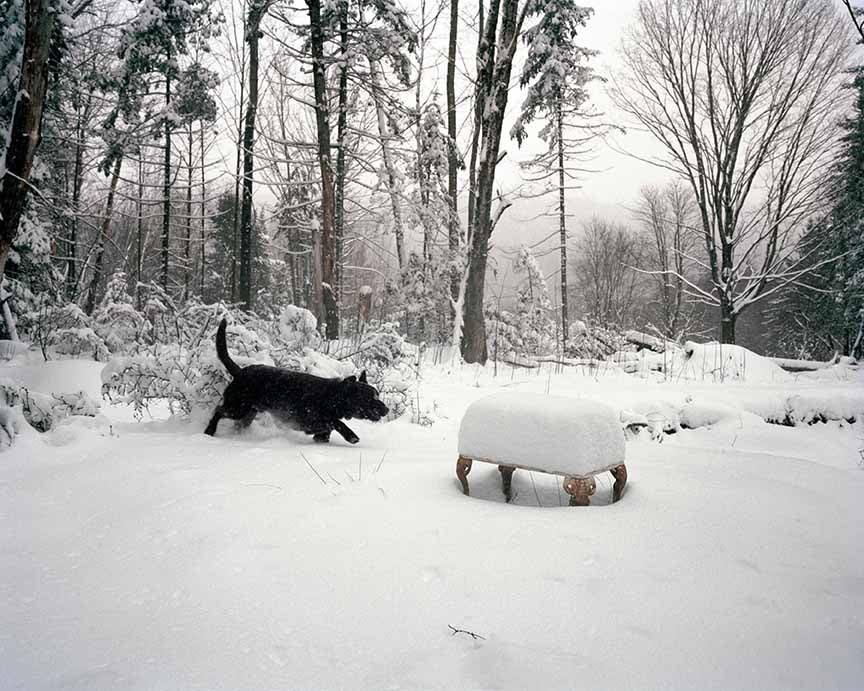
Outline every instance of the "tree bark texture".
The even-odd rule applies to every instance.
[[[163,167],[163,210],[161,246],[162,262],[161,287],[167,292],[168,288],[169,270],[171,202],[170,198],[171,186],[171,126],[167,117],[164,123],[164,135],[165,139]],[[166,108],[170,104],[171,96],[171,78],[166,75]]]
[[[492,208],[494,193],[495,169],[498,159],[503,121],[509,94],[508,90],[517,40],[524,16],[524,7],[520,13],[518,0],[499,0],[494,0],[490,6],[478,57],[478,71],[476,97],[480,103],[481,123],[479,165],[476,177],[476,195],[470,237],[469,262],[464,305],[464,321],[461,348],[465,362],[486,364],[487,348],[483,308],[485,275],[492,228]],[[499,10],[501,22],[497,33]]]
[[[449,140],[448,155],[448,194],[450,209],[450,216],[448,220],[448,236],[451,255],[455,255],[459,248],[460,242],[458,211],[458,159],[455,145],[457,133],[456,116],[455,75],[456,50],[458,37],[458,22],[459,0],[450,0],[450,19],[446,81],[447,117],[447,127]],[[454,301],[458,299],[459,285],[460,279],[458,270],[454,267],[451,273],[450,284],[451,296]]]
[[[559,97],[556,109],[557,146],[559,197],[559,222],[560,244],[560,270],[562,334],[562,354],[564,351],[569,335],[568,294],[567,267],[567,233],[566,222],[565,189],[564,153],[563,128],[563,116],[562,107]]]
[[[248,96],[243,135],[243,175],[240,223],[239,299],[243,309],[249,311],[253,309],[254,299],[252,288],[252,261],[253,229],[252,196],[253,192],[255,124],[258,104],[258,85],[260,24],[266,9],[265,3],[258,0],[250,6],[245,38],[249,48]]]
[[[310,45],[313,62],[313,81],[315,101],[318,155],[321,177],[322,203],[322,215],[320,231],[321,266],[321,282],[332,286],[335,281],[334,270],[334,210],[335,204],[331,154],[330,130],[327,107],[327,93],[325,69],[323,28],[321,21],[321,0],[306,0],[310,18]],[[318,300],[319,316],[323,313],[326,338],[331,339],[338,338],[339,328],[339,314],[332,301],[322,305],[323,300]],[[316,293],[321,294],[320,285],[315,287]]]
[[[48,0],[29,0],[25,5],[25,34],[18,94],[12,116],[3,169],[3,176],[0,180],[0,282],[3,277],[8,256],[17,233],[20,220],[25,208],[34,156],[40,141],[42,117],[48,81],[48,57],[55,16]]]

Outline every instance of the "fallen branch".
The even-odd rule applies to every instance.
[[[484,636],[465,630],[458,629],[450,625],[447,626],[452,630],[452,635],[456,636],[455,635],[460,633],[468,635],[472,637],[473,639],[486,640]]]

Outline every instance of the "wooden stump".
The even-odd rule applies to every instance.
[[[456,474],[461,483],[464,495],[469,496],[469,487],[467,478],[472,466],[472,459],[460,455],[458,458],[456,468]]]
[[[590,496],[594,494],[596,490],[596,483],[593,477],[583,478],[569,477],[565,477],[563,484],[564,490],[571,495],[569,502],[570,506],[586,506],[590,505]]]
[[[502,465],[498,465],[498,469],[502,478],[502,490],[504,494],[506,502],[508,503],[512,500],[511,493],[511,488],[512,476],[515,470],[515,467]]]
[[[613,503],[617,502],[620,499],[627,481],[627,471],[625,463],[609,470],[615,479],[613,487]]]

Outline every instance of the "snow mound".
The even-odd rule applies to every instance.
[[[672,365],[674,369],[673,374],[689,380],[722,382],[733,381],[752,383],[778,383],[792,381],[792,377],[774,362],[741,346],[713,342],[702,344],[687,341],[682,351],[678,351]]]
[[[607,470],[625,462],[625,440],[618,414],[610,406],[590,400],[535,394],[504,392],[485,397],[469,405],[460,425],[458,446],[459,454],[477,460],[502,464],[561,475],[585,477]]]
[[[741,415],[740,411],[730,406],[715,402],[700,402],[688,401],[678,413],[681,428],[694,429],[702,427],[708,427],[732,421],[736,422],[740,420]]]
[[[617,353],[615,358],[623,364],[627,372],[640,372],[643,376],[652,371],[664,372],[665,380],[721,383],[734,382],[753,384],[775,384],[793,382],[795,377],[784,370],[770,358],[763,357],[741,346],[713,342],[701,344],[687,341],[683,348],[668,349],[663,353],[641,350],[636,356]]]

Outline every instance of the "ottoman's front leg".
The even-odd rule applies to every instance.
[[[623,464],[609,470],[615,479],[613,487],[613,503],[617,502],[620,499],[627,481],[627,470],[625,465]]]
[[[457,461],[456,474],[461,483],[464,495],[469,496],[469,487],[467,478],[472,466],[472,459],[460,455]]]
[[[596,490],[596,483],[593,477],[583,478],[569,477],[565,477],[563,485],[565,491],[572,496],[569,502],[570,506],[586,506],[590,505],[590,496],[594,494]]]
[[[515,467],[502,465],[498,465],[498,469],[502,478],[502,490],[508,503],[511,501],[511,488],[512,476],[515,470]]]

